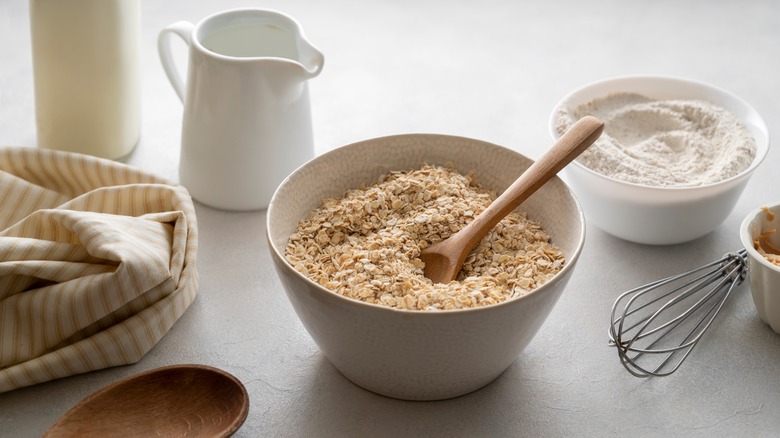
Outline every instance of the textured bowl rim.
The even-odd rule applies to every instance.
[[[664,192],[680,192],[702,190],[729,184],[750,176],[768,155],[770,144],[770,135],[765,120],[755,108],[742,98],[720,87],[704,82],[681,77],[664,75],[624,75],[602,79],[585,84],[571,91],[558,101],[554,107],[548,121],[548,129],[553,139],[557,140],[558,136],[555,126],[557,110],[567,102],[574,94],[593,87],[613,82],[631,80],[665,81],[705,88],[728,97],[737,101],[754,114],[757,122],[755,126],[763,133],[762,139],[754,137],[757,146],[756,155],[750,165],[739,173],[728,178],[711,183],[694,186],[655,186],[625,181],[608,176],[593,170],[575,160],[570,163],[581,171],[611,183],[641,190]]]
[[[505,149],[530,161],[534,160],[512,149],[493,143],[468,137],[447,134],[427,133],[408,133],[381,136],[353,142],[330,150],[313,158],[299,167],[284,179],[277,187],[266,211],[266,237],[269,247],[277,259],[281,261],[286,269],[318,291],[328,295],[344,304],[364,308],[368,310],[402,315],[406,317],[441,318],[470,313],[483,312],[503,307],[514,305],[550,289],[573,269],[583,249],[586,232],[585,216],[581,204],[567,183],[561,179],[563,186],[571,197],[575,204],[580,226],[580,237],[574,250],[562,269],[541,286],[521,296],[508,299],[500,303],[472,308],[430,311],[420,310],[399,309],[366,302],[344,296],[323,287],[295,269],[287,260],[275,245],[271,235],[270,215],[274,208],[277,196],[281,188],[292,178],[311,163],[343,149],[359,147],[365,143],[387,139],[416,136],[455,138],[487,144],[494,147]],[[553,177],[560,179],[560,175]]]
[[[765,207],[771,210],[780,208],[780,201],[777,202],[769,203],[753,210],[747,214],[741,223],[739,230],[740,241],[748,254],[762,265],[767,267],[776,271],[780,271],[780,267],[771,263],[754,248],[753,241],[748,231],[748,228],[750,224],[757,216],[763,212],[763,208]]]

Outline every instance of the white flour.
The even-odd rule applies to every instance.
[[[577,120],[586,115],[592,115],[603,120],[606,126],[601,137],[576,160],[596,172],[624,181],[653,186],[695,186],[716,182],[733,176],[749,167],[755,156],[756,146],[753,138],[743,124],[727,110],[708,102],[695,100],[675,100],[657,101],[638,94],[618,93],[572,108],[563,105],[556,111],[556,130],[560,135]]]

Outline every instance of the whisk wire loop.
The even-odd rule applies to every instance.
[[[747,274],[745,249],[735,253],[730,253],[717,260],[695,269],[638,287],[621,294],[613,304],[609,332],[609,344],[616,347],[622,365],[633,375],[640,377],[669,375],[677,370],[710,327],[734,288],[744,280]]]

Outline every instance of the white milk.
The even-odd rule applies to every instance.
[[[298,52],[295,39],[291,36],[290,32],[272,23],[252,24],[236,25],[218,29],[208,33],[202,42],[203,46],[213,52],[232,57],[274,57],[298,60]]]
[[[122,158],[131,152],[139,138],[141,118],[140,57],[140,0],[30,0],[30,8],[38,145],[42,147],[82,153],[113,159]]]

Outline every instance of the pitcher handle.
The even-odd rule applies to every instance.
[[[191,43],[191,37],[194,26],[192,23],[185,21],[179,21],[168,26],[161,31],[158,37],[158,50],[160,59],[164,70],[170,82],[181,101],[184,102],[184,81],[176,66],[171,53],[170,36],[177,35],[186,43],[188,48]]]

